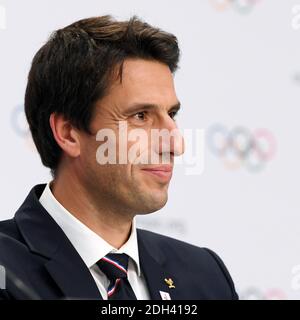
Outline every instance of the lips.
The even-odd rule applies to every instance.
[[[169,165],[164,165],[162,166],[156,166],[144,168],[142,168],[142,171],[144,171],[161,180],[166,181],[166,182],[170,180],[172,176],[173,166]]]
[[[150,167],[142,168],[142,170],[153,171],[171,172],[172,172],[173,168],[173,166],[171,165],[161,165],[163,166],[158,166]]]

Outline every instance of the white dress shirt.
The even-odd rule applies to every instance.
[[[128,269],[128,280],[138,300],[149,300],[150,298],[145,279],[141,271],[139,260],[138,247],[136,231],[136,222],[134,217],[132,223],[131,233],[128,240],[120,249],[116,249],[80,221],[58,202],[51,191],[49,182],[46,186],[39,200],[40,202],[50,215],[60,227],[66,235],[90,271],[94,279],[103,299],[107,301],[107,289],[109,285],[109,281],[105,274],[104,274],[95,263],[109,253],[125,253],[129,256]]]

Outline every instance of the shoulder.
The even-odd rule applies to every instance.
[[[238,298],[236,293],[234,284],[229,272],[220,256],[212,250],[205,247],[201,247],[167,236],[153,232],[141,229],[137,230],[146,245],[154,250],[159,250],[169,261],[169,263],[175,265],[183,270],[189,270],[189,273],[196,274],[202,274],[214,280],[221,279],[222,282],[226,283],[232,293],[234,299]]]
[[[169,252],[167,253],[177,254],[175,253],[182,254],[184,251],[184,254],[193,255],[197,255],[195,256],[208,260],[214,259],[212,260],[218,259],[215,253],[209,249],[202,247],[197,246],[184,241],[160,234],[150,231],[141,229],[137,229],[144,242],[150,246],[154,247],[158,247],[162,250]]]
[[[23,242],[23,239],[20,232],[19,231],[16,223],[14,218],[11,219],[2,221],[0,221],[0,247],[1,245],[1,248],[4,241],[7,245],[7,242],[17,243],[15,242]]]
[[[28,257],[30,252],[28,247],[25,242],[20,232],[19,231],[14,219],[2,221],[0,223],[0,264],[3,265],[14,263],[17,257],[24,257],[24,256]]]

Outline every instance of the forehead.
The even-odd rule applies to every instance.
[[[122,81],[119,79],[112,84],[108,97],[114,99],[116,103],[122,100],[122,104],[133,103],[149,103],[167,105],[176,103],[177,99],[175,91],[173,76],[168,66],[162,63],[153,60],[133,59],[128,59],[124,61],[122,72]]]

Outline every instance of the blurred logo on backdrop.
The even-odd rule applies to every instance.
[[[292,6],[292,16],[291,25],[294,30],[299,30],[300,28],[300,4],[299,4]]]
[[[250,287],[243,290],[244,291],[238,293],[239,295],[240,300],[286,300],[287,298],[286,294],[285,293],[282,289],[276,288],[272,288],[265,290],[264,291],[256,287]]]
[[[6,10],[5,6],[0,4],[0,30],[5,30],[7,26],[6,19]]]
[[[28,147],[29,148],[33,151],[35,151],[36,150],[32,139],[28,124],[25,116],[24,105],[16,105],[12,110],[11,115],[11,119],[10,119],[12,129],[17,136],[23,139]]]
[[[297,72],[294,72],[292,76],[292,80],[296,85],[300,85],[300,71],[295,71]]]
[[[227,10],[228,9],[232,9],[239,13],[243,14],[247,14],[251,12],[256,5],[262,1],[263,0],[209,0],[213,7],[218,11],[222,12]]]
[[[250,172],[261,172],[274,157],[277,149],[277,143],[274,135],[267,129],[257,129],[252,132],[247,127],[239,126],[229,129],[225,126],[221,124],[215,124],[208,128],[206,137],[209,150],[215,156],[223,163],[224,167],[230,170],[234,170],[242,168],[246,168]]]
[[[292,267],[292,273],[291,288],[295,291],[300,291],[300,266],[299,264]]]

